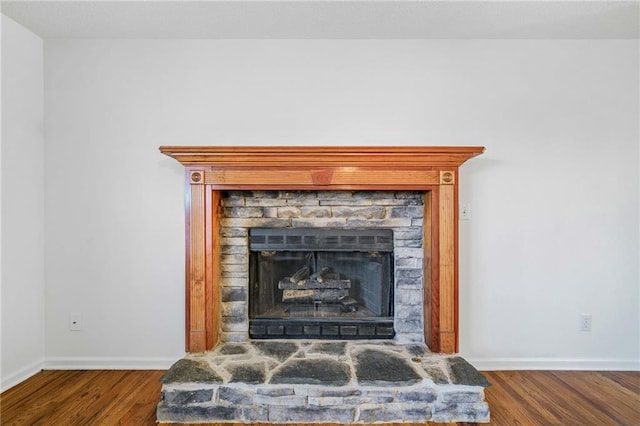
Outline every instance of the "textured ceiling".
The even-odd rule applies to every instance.
[[[326,39],[474,38],[509,39],[639,38],[640,2],[636,1],[423,1],[349,1],[345,0],[323,1],[119,1],[23,1],[1,1],[2,12],[44,38],[173,39],[227,39],[231,38]]]

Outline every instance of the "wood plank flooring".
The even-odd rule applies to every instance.
[[[484,373],[493,385],[487,389],[486,396],[491,408],[491,425],[612,425],[635,426],[640,425],[640,372],[497,371]],[[44,371],[0,395],[0,425],[119,425],[150,426],[155,425],[155,407],[159,399],[162,371]]]

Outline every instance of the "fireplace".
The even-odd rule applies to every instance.
[[[393,318],[393,231],[388,229],[296,228],[252,228],[249,232],[249,337],[255,339],[278,338],[333,339],[387,339],[394,337]]]
[[[457,167],[484,150],[478,147],[372,148],[281,148],[164,147],[160,150],[187,166],[186,185],[186,337],[187,357],[176,362],[165,375],[157,414],[158,422],[324,423],[423,422],[488,422],[490,410],[484,399],[485,378],[463,359],[451,354],[457,352],[458,329],[457,286]]]
[[[402,320],[407,324],[418,317],[421,325],[420,340],[426,342],[433,352],[456,353],[458,346],[458,276],[457,271],[458,167],[465,161],[483,152],[483,147],[176,147],[161,147],[161,151],[186,165],[187,248],[186,261],[186,352],[201,352],[215,348],[218,342],[242,341],[241,334],[248,336],[249,321],[242,322],[235,313],[247,314],[249,307],[236,300],[225,302],[225,295],[238,293],[224,288],[225,274],[231,273],[225,260],[229,250],[245,250],[248,264],[248,247],[242,248],[227,246],[224,232],[223,191],[316,191],[320,192],[397,191],[412,191],[420,193],[423,199],[421,232],[424,244],[412,251],[423,260],[416,270],[402,272],[410,280],[417,277],[422,281],[419,314]],[[399,311],[394,308],[395,334],[398,339]],[[398,285],[400,271],[394,269],[395,279]],[[371,220],[359,220],[361,228]],[[397,301],[401,295],[396,291],[393,298]],[[225,318],[232,318],[234,323],[225,322]],[[319,227],[331,226],[329,221]]]

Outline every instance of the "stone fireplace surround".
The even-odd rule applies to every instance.
[[[162,399],[158,407],[158,420],[169,422],[200,421],[226,421],[287,423],[304,421],[345,423],[381,421],[488,421],[488,412],[483,391],[486,381],[462,358],[447,355],[458,351],[457,196],[457,171],[462,163],[484,151],[479,147],[160,147],[161,152],[178,160],[186,167],[186,350],[191,354],[176,363],[165,376]],[[396,273],[396,341],[381,345],[366,341],[342,344],[340,350],[312,341],[294,340],[295,350],[282,349],[293,345],[284,341],[247,341],[246,273],[241,265],[247,250],[245,233],[250,225],[269,226],[270,221],[287,221],[272,226],[318,226],[357,227],[364,222],[392,228],[404,237],[394,238]],[[324,364],[333,362],[346,372],[345,383],[322,382]],[[251,382],[246,377],[248,365],[259,366],[260,380]],[[369,371],[385,370],[378,380],[368,381]],[[338,215],[320,205],[322,197],[328,206],[337,206]],[[304,214],[305,200],[313,207]],[[331,415],[342,409],[344,416]],[[407,382],[409,373],[416,376]]]
[[[224,191],[221,198],[221,278],[221,320],[220,342],[248,342],[248,278],[249,274],[248,249],[248,233],[251,228],[335,228],[346,229],[379,228],[392,229],[394,237],[395,315],[394,328],[397,342],[422,342],[424,338],[422,319],[423,293],[422,271],[423,267],[423,221],[424,205],[422,192],[417,191]]]

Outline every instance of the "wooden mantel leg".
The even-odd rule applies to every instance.
[[[206,350],[205,316],[205,234],[205,185],[193,181],[198,172],[190,172],[191,183],[188,188],[189,210],[187,217],[188,221],[187,234],[187,278],[186,335],[186,352],[202,352]]]
[[[219,192],[211,190],[210,185],[204,184],[204,172],[199,170],[187,170],[187,176],[188,182],[186,190],[187,223],[186,234],[186,352],[203,352],[213,348],[217,342],[217,335],[215,331],[219,323],[216,319],[218,310],[213,307],[217,305],[217,292],[213,282],[217,280],[219,268],[219,261],[216,256],[212,255],[219,245],[218,228],[218,216]]]
[[[456,321],[457,302],[456,297],[457,293],[456,288],[456,253],[457,243],[456,238],[457,202],[455,180],[455,171],[442,171],[439,192],[439,278],[439,331],[440,353],[455,353],[458,349],[458,345]]]

